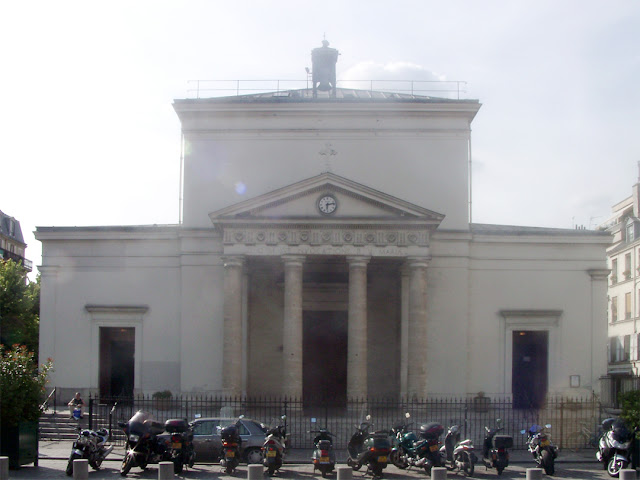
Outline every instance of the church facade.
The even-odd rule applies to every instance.
[[[43,244],[40,353],[56,364],[50,383],[62,390],[88,389],[105,396],[170,390],[175,393],[218,393],[255,396],[264,395],[345,401],[349,397],[415,397],[487,394],[511,396],[522,404],[539,402],[548,394],[583,394],[599,390],[599,378],[607,372],[607,271],[605,250],[611,239],[601,232],[478,224],[470,223],[470,131],[480,102],[335,88],[331,95],[313,95],[311,89],[221,98],[175,100],[174,107],[183,127],[182,219],[179,225],[104,227],[38,227],[36,237]]]

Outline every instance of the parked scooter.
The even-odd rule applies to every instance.
[[[193,434],[192,427],[184,419],[170,419],[163,424],[154,420],[150,413],[140,410],[127,422],[118,423],[127,436],[126,449],[120,472],[122,476],[126,476],[134,465],[144,470],[150,464],[158,463],[162,461],[173,461],[175,474],[181,473],[185,465],[192,467],[195,461],[195,453],[193,449]]]
[[[508,449],[513,447],[513,438],[508,435],[496,435],[505,427],[497,427],[492,429],[486,426],[485,427],[486,434],[483,443],[483,462],[486,468],[495,468],[500,476],[502,472],[508,465],[509,461],[509,456]],[[502,421],[498,418],[495,422],[499,425]]]
[[[444,444],[439,451],[445,460],[444,464],[448,470],[455,470],[462,471],[468,476],[473,476],[475,463],[477,462],[477,457],[474,452],[474,446],[472,440],[466,439],[461,441],[461,429],[460,425],[452,425],[449,428],[444,440]]]
[[[227,474],[232,474],[238,465],[240,460],[240,456],[241,438],[239,434],[239,430],[236,424],[232,424],[221,429],[220,433],[222,445],[222,454],[220,464]]]
[[[610,477],[618,477],[621,470],[627,467],[630,461],[632,441],[634,437],[634,433],[626,426],[622,419],[608,418],[602,422],[603,433],[599,441],[599,451],[595,454],[598,461],[603,462],[603,465]]]
[[[95,470],[99,469],[102,463],[107,456],[113,449],[113,445],[106,445],[110,434],[106,429],[102,429],[95,431],[78,427],[77,429],[78,435],[76,440],[74,441],[66,469],[66,473],[69,477],[73,475],[73,464],[75,459],[84,459],[88,460],[88,464]]]
[[[543,469],[547,475],[553,475],[555,471],[554,463],[557,456],[557,447],[551,443],[549,436],[543,430],[550,429],[552,425],[546,424],[544,428],[534,423],[528,430],[521,430],[522,434],[527,434],[527,449],[532,454],[535,461],[539,467]]]
[[[271,476],[282,466],[286,450],[287,435],[286,430],[286,417],[284,414],[281,418],[282,422],[281,424],[267,431],[267,435],[262,448],[264,465],[267,469],[268,475]]]
[[[312,462],[314,466],[314,471],[319,469],[323,477],[324,477],[333,472],[336,462],[335,453],[333,447],[333,442],[332,438],[334,435],[325,428],[320,428],[322,429],[310,431],[309,433],[317,433],[313,440],[314,450],[312,454]]]
[[[445,429],[441,424],[434,422],[420,426],[420,438],[413,432],[409,430],[410,422],[406,422],[391,429],[390,433],[394,440],[395,444],[390,457],[393,464],[399,468],[403,469],[413,466],[424,468],[426,472],[430,474],[431,468],[435,466],[440,466],[444,465],[444,453],[440,453],[440,445],[439,438]],[[410,414],[406,412],[405,417],[409,420]]]
[[[371,416],[367,414],[366,421],[356,426],[356,430],[347,445],[348,454],[347,465],[357,472],[363,465],[367,465],[367,471],[371,471],[374,478],[382,478],[382,471],[387,465],[391,451],[391,446],[387,431],[369,433],[369,429],[374,425],[369,422]]]

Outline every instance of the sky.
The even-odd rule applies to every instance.
[[[325,38],[341,52],[337,66],[338,85],[345,79],[436,79],[466,82],[462,98],[478,99],[483,104],[472,125],[472,222],[566,228],[594,228],[609,217],[612,205],[628,197],[639,176],[640,138],[638,115],[640,111],[640,0],[405,1],[351,0],[312,2],[290,1],[195,0],[25,1],[3,3],[0,18],[0,210],[20,221],[27,246],[26,256],[37,266],[41,264],[41,246],[32,233],[39,226],[136,225],[179,223],[180,125],[172,106],[173,99],[192,97],[193,79],[265,79],[304,80],[311,63],[310,53]]]

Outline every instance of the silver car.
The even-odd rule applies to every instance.
[[[262,453],[261,448],[264,443],[266,435],[266,428],[260,422],[246,418],[200,418],[193,421],[194,443],[194,447],[196,454],[196,463],[205,462],[213,462],[218,461],[221,455],[222,447],[220,432],[223,428],[229,425],[237,424],[239,429],[239,434],[242,441],[240,448],[243,461],[249,464],[258,464],[262,463]]]

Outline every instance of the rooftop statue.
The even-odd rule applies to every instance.
[[[339,53],[337,49],[329,48],[329,43],[326,39],[322,41],[322,47],[316,48],[312,50],[312,69],[313,97],[317,99],[317,91],[331,91],[330,97],[336,98],[336,65]]]

